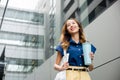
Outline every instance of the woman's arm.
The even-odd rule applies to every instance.
[[[62,57],[59,51],[58,50],[56,60],[54,65],[54,69],[59,70],[57,71],[61,71],[67,69],[69,65],[68,62],[66,62],[61,66],[59,65],[62,59]]]
[[[90,55],[92,62],[92,63],[93,64],[89,65],[88,69],[89,67],[89,71],[92,71],[94,68],[93,62],[94,56],[93,52],[91,52]]]

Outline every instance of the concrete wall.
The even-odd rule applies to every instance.
[[[96,46],[97,50],[95,56],[94,63],[95,67],[104,63],[116,57],[120,56],[120,38],[120,26],[119,28],[120,22],[120,8],[119,10],[120,5],[120,1],[118,1],[114,4],[108,9],[98,17],[98,18],[85,28],[85,32],[88,40]],[[119,80],[120,78],[119,73],[120,75],[120,59],[117,60],[112,62],[94,70],[95,71],[90,72],[90,74],[92,78],[92,80]],[[44,64],[36,69],[32,74],[28,75],[26,79],[24,80],[54,80],[54,79],[56,72],[53,68],[53,66],[55,59],[56,55],[53,55],[52,57],[47,60]]]
[[[95,53],[95,58],[94,63],[95,67],[106,62],[119,56],[120,56],[120,36],[119,38],[120,34],[120,8],[119,10],[120,6],[120,1],[118,1],[114,4],[101,15],[98,18],[85,28],[85,32],[88,40],[96,46],[97,50],[96,55]],[[91,74],[92,80],[119,80],[120,78],[119,73],[120,75],[120,59],[117,60],[108,64],[106,64],[106,65],[96,69],[89,74]]]
[[[56,54],[52,56],[48,59],[48,60],[39,67],[35,69],[33,73],[27,75],[27,78],[24,80],[54,80],[54,78],[56,74],[57,70],[56,72],[53,67],[55,61],[56,55]]]

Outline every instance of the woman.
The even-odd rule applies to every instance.
[[[92,69],[93,71],[93,67],[92,63],[91,65],[85,65],[84,62],[82,43],[86,42],[85,35],[84,37],[83,29],[81,25],[77,20],[72,18],[73,19],[68,19],[64,24],[62,28],[62,31],[60,39],[60,44],[56,47],[57,55],[56,61],[54,65],[54,68],[59,71],[67,70],[66,71],[67,80],[78,80],[79,77],[79,80],[91,80],[88,74],[88,68],[90,72]],[[60,63],[62,59],[62,58],[64,55],[64,49],[68,50],[66,51],[69,55],[69,59],[68,62],[63,63],[63,64],[61,67]],[[96,49],[91,43],[91,51],[90,56],[92,61],[93,60],[95,51],[96,51]]]

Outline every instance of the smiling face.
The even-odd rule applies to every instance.
[[[60,40],[62,43],[66,42],[70,42],[68,41],[72,38],[71,37],[77,36],[75,37],[79,36],[79,39],[81,43],[84,43],[86,41],[83,30],[82,26],[79,21],[73,18],[70,18],[72,19],[68,19],[67,22],[66,20],[62,28],[61,37],[60,35]]]
[[[66,22],[67,28],[67,29],[70,34],[79,33],[79,27],[76,21],[72,19],[71,19]]]

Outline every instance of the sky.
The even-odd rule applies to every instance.
[[[34,10],[39,0],[9,0],[8,6],[11,7],[20,8],[25,9]],[[1,0],[0,6],[1,5],[6,5],[4,4],[8,1],[6,0]]]

